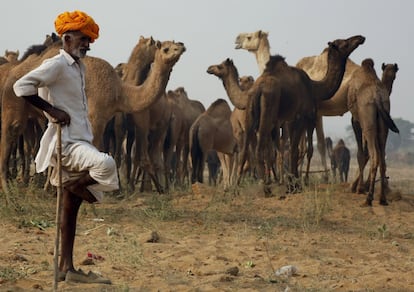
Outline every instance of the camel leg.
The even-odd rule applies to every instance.
[[[307,146],[307,153],[306,151],[307,159],[307,164],[305,176],[305,182],[308,186],[309,182],[309,176],[311,160],[313,156],[313,135],[314,127],[308,124],[307,133],[306,132],[307,138],[306,136]],[[324,173],[325,175],[325,181],[327,181],[327,173],[326,168]],[[326,165],[326,161],[325,159],[325,163]]]
[[[298,170],[298,160],[299,156],[298,149],[301,137],[303,135],[303,131],[302,127],[298,126],[301,122],[299,120],[298,123],[292,122],[289,127],[290,145],[290,157],[289,166],[290,172],[287,191],[289,193],[296,193],[300,191],[299,175]]]
[[[318,151],[320,155],[321,159],[321,162],[324,170],[324,174],[325,174],[323,178],[326,184],[327,181],[328,183],[328,169],[326,159],[326,148],[325,137],[323,129],[323,117],[318,115],[316,118],[316,122],[315,129],[316,127],[317,145]]]
[[[362,131],[361,127],[359,123],[353,119],[351,119],[351,121],[353,129],[357,144],[357,158],[359,170],[358,174],[356,178],[352,184],[352,188],[351,188],[353,193],[364,193],[363,179],[364,169],[367,162],[368,161],[367,152],[364,146],[363,147],[362,135]]]
[[[378,146],[376,142],[377,141],[369,141],[367,142],[368,146],[368,151],[370,154],[371,161],[370,172],[370,184],[367,197],[366,203],[368,206],[372,206],[372,202],[374,198],[375,184],[376,175],[378,167],[379,162],[378,159]]]
[[[229,165],[229,161],[227,155],[223,153],[219,152],[217,152],[218,158],[219,158],[223,173],[223,184],[224,190],[227,190],[230,185],[229,180],[230,180]]]
[[[385,153],[387,137],[388,137],[388,128],[383,124],[385,123],[380,123],[379,128],[380,128],[378,141],[379,147],[379,156],[380,176],[381,180],[380,201],[380,205],[381,205],[387,206],[388,204],[386,197],[386,193],[388,192],[389,185],[388,187],[388,180],[386,174],[386,164],[385,157],[386,153]]]

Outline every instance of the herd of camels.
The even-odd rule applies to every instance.
[[[301,157],[308,157],[303,182],[307,182],[313,150],[313,133],[316,128],[317,143],[322,163],[327,176],[326,146],[321,117],[342,115],[350,110],[358,149],[357,156],[359,173],[352,185],[352,192],[368,193],[364,205],[372,206],[378,167],[380,172],[380,205],[387,205],[386,194],[388,190],[386,175],[385,146],[389,130],[399,132],[390,115],[390,96],[398,68],[397,64],[382,64],[383,74],[381,80],[377,77],[372,59],[365,59],[359,66],[349,59],[350,54],[366,41],[363,36],[332,40],[320,55],[302,58],[295,66],[289,66],[281,55],[271,55],[267,32],[261,30],[251,33],[240,33],[236,39],[236,49],[243,49],[255,54],[260,73],[256,80],[251,76],[240,76],[235,64],[230,58],[207,68],[207,73],[217,76],[222,82],[234,110],[225,99],[217,99],[206,109],[200,101],[190,99],[183,87],[166,91],[167,85],[174,66],[186,49],[183,43],[172,41],[158,41],[150,37],[140,37],[127,62],[114,67],[103,59],[87,56],[84,60],[87,69],[86,80],[89,114],[94,136],[94,144],[100,149],[111,153],[118,163],[122,188],[133,190],[139,181],[142,189],[154,186],[158,193],[169,192],[172,183],[179,186],[203,181],[204,171],[208,153],[216,150],[222,169],[222,183],[224,188],[238,186],[246,176],[254,177],[262,184],[265,195],[271,195],[271,183],[273,179],[287,185],[287,193],[301,192],[302,182],[300,169]],[[44,115],[22,99],[15,96],[12,86],[16,80],[48,58],[58,53],[62,41],[53,33],[40,45],[34,45],[18,60],[19,53],[7,51],[0,61],[1,113],[0,178],[3,191],[8,193],[10,180],[16,177],[18,167],[24,183],[29,183],[31,163],[39,145],[39,139],[46,124]],[[370,160],[369,178],[364,182],[364,169]],[[282,166],[285,159],[288,163],[287,170]]]

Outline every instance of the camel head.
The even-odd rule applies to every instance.
[[[267,42],[268,33],[261,30],[251,33],[241,33],[236,37],[235,44],[236,44],[235,48],[238,49],[243,49],[247,50],[251,52],[256,51],[259,49],[261,41],[266,40]]]
[[[382,76],[382,80],[386,79],[389,80],[395,80],[396,76],[396,72],[397,73],[399,69],[397,64],[396,63],[392,64],[388,64],[382,63],[382,67],[381,67],[383,72]]]
[[[396,77],[396,75],[399,69],[397,64],[396,63],[392,64],[387,64],[383,63],[382,66],[382,71],[383,71],[381,80],[382,82],[386,87],[389,93],[389,95],[391,94],[394,81]]]
[[[178,61],[180,57],[186,50],[185,46],[182,42],[168,41],[162,41],[164,42],[157,41],[156,44],[157,51],[156,52],[155,59],[160,58],[162,59],[163,63],[172,66]]]
[[[15,51],[11,51],[7,50],[5,52],[4,58],[5,57],[8,62],[13,62],[18,60],[19,52],[19,50]]]
[[[240,88],[244,91],[249,89],[253,86],[254,82],[254,78],[253,77],[249,75],[250,76],[243,76],[239,78],[239,80]]]
[[[208,74],[212,74],[216,76],[221,79],[222,79],[231,75],[231,73],[238,78],[239,75],[236,67],[231,59],[227,58],[226,60],[221,63],[216,65],[212,65],[208,67],[207,72]]]
[[[156,48],[156,42],[152,37],[146,38],[142,36],[141,35],[137,44],[134,48],[130,56],[129,61],[130,62],[137,63],[141,63],[143,62],[148,63],[152,63],[154,59]]]
[[[126,63],[120,63],[114,68],[119,77],[122,78],[124,74],[124,71]]]
[[[167,97],[173,99],[177,101],[183,100],[181,99],[187,100],[189,99],[187,93],[184,88],[185,87],[179,87],[174,90],[168,90],[167,93]]]
[[[339,56],[343,58],[347,58],[357,47],[365,42],[365,37],[364,37],[360,35],[356,35],[347,39],[338,39],[331,42],[328,42],[328,48],[331,52],[334,51],[338,52]]]
[[[49,46],[56,42],[61,40],[61,38],[53,32],[51,33],[53,34],[49,35],[47,33],[45,40],[43,44],[45,46]]]

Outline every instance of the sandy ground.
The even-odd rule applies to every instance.
[[[255,185],[245,186],[237,195],[233,192],[226,193],[203,184],[194,192],[175,192],[169,196],[138,194],[121,199],[107,197],[103,203],[93,208],[89,205],[83,206],[79,217],[74,259],[76,267],[96,272],[112,280],[113,285],[59,283],[59,291],[414,291],[414,172],[412,167],[389,168],[391,192],[389,207],[379,206],[377,196],[372,208],[359,207],[366,197],[351,193],[348,184],[313,184],[301,194],[291,195],[281,201],[277,195],[266,199]],[[54,216],[55,200],[47,194],[40,195],[29,189],[15,199],[15,210],[2,206],[1,211],[0,236],[0,291],[53,290],[53,249],[55,237]],[[293,265],[297,270],[293,276],[277,276],[275,270],[286,265]],[[96,257],[86,266],[89,251]],[[282,188],[276,186],[272,189],[275,194],[283,192]]]

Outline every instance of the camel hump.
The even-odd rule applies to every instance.
[[[364,59],[361,63],[361,66],[365,68],[368,68],[373,69],[374,67],[374,62],[372,58],[368,58]]]
[[[272,55],[274,56],[270,56],[269,60],[266,64],[266,66],[264,72],[268,73],[272,73],[271,74],[277,71],[280,67],[280,65],[287,65],[287,64],[284,57],[280,55]]]
[[[227,102],[223,99],[217,99],[217,100],[213,102],[207,110],[207,114],[210,116],[215,117],[229,117],[231,114],[231,110]]]

